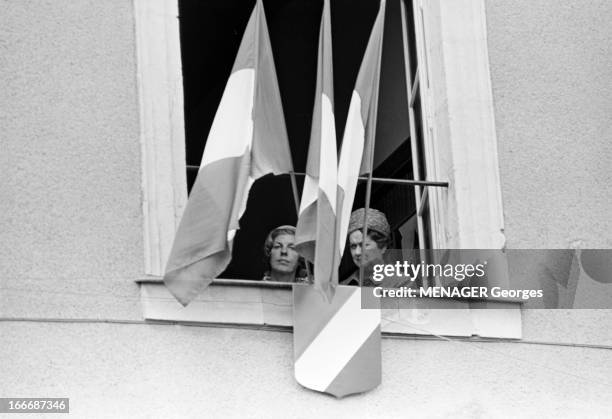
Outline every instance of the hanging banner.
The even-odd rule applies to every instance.
[[[379,308],[362,309],[362,291],[361,287],[339,286],[331,303],[327,302],[313,286],[293,284],[293,309],[295,377],[302,386],[340,398],[350,394],[365,392],[378,386],[381,381],[381,333],[380,326],[381,316]],[[364,299],[373,300],[367,302],[367,307],[375,307],[379,300],[366,290],[363,295]]]

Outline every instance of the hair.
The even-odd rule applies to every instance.
[[[280,226],[270,231],[264,243],[264,253],[266,260],[270,261],[269,260],[274,241],[278,236],[283,234],[295,236],[296,228],[292,226]]]
[[[270,261],[270,257],[272,248],[274,244],[274,241],[278,236],[283,234],[295,236],[296,230],[295,226],[285,225],[276,228],[270,231],[264,243],[264,253],[265,271],[265,275],[270,275],[271,270]],[[298,262],[296,270],[296,277],[308,277],[307,273],[306,262],[304,258],[300,255],[298,259]]]
[[[389,247],[390,243],[390,237],[387,236],[375,230],[368,229],[367,234],[368,237],[372,240],[376,242],[379,249],[383,248],[384,247]]]
[[[384,247],[389,247],[391,243],[391,238],[380,232],[372,229],[367,229],[367,236],[376,243],[378,248],[381,249]],[[353,231],[349,233],[349,236],[356,231],[362,232],[362,229],[358,229]],[[347,239],[348,241],[348,236]]]

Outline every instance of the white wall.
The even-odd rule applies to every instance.
[[[3,181],[0,185],[0,317],[141,320],[138,289],[133,281],[144,271],[139,130],[132,1],[30,1],[5,0],[0,20],[2,97],[0,101]],[[577,416],[610,416],[612,404],[602,383],[612,376],[610,350],[522,343],[452,343],[443,341],[383,340],[383,385],[373,392],[340,401],[299,388],[292,375],[292,341],[288,333],[164,325],[1,321],[0,326],[1,396],[71,397],[71,412],[78,417],[215,417],[330,417],[405,417],[411,414],[436,417]],[[606,175],[609,127],[603,122],[611,107],[603,73],[609,39],[604,3],[593,3],[592,8],[560,6],[551,23],[547,9],[536,6],[530,19],[531,2],[488,2],[491,64],[495,99],[508,243],[515,246],[542,243],[564,247],[577,237],[592,245],[611,246],[610,221],[603,217],[610,186],[596,179]],[[611,344],[609,313],[585,310],[578,312],[526,312],[523,325],[525,341]],[[579,56],[567,74],[554,69],[564,55]],[[589,218],[569,197],[588,193]],[[563,161],[563,168],[540,169],[534,158]],[[559,37],[567,43],[585,37],[594,41],[566,49],[555,44]],[[572,10],[578,17],[569,36],[561,19]],[[554,189],[546,185],[552,175],[561,180]],[[533,32],[551,40],[543,44],[535,42]],[[570,104],[563,100],[566,91],[572,92]],[[561,139],[552,147],[546,145],[553,139]],[[528,189],[521,185],[535,177]],[[520,62],[514,57],[529,52]]]
[[[382,347],[383,369],[383,384],[372,392],[339,400],[301,388],[293,379],[292,336],[288,333],[180,326],[132,325],[56,325],[19,323],[10,325],[0,324],[3,336],[22,349],[17,353],[0,345],[0,358],[14,361],[3,366],[3,376],[13,377],[12,383],[0,379],[0,394],[70,397],[71,414],[77,417],[148,417],[267,418],[454,417],[607,417],[612,410],[612,401],[608,396],[609,380],[612,375],[612,351],[546,346],[520,343],[458,343],[384,339]],[[43,350],[35,345],[39,338],[48,342]]]
[[[0,277],[5,288],[0,296],[0,313],[21,316],[60,316],[79,317],[98,316],[139,317],[137,288],[131,280],[143,273],[143,255],[139,129],[136,82],[133,11],[129,0],[104,1],[70,0],[63,1],[11,0],[3,3],[0,21],[2,94],[0,100],[2,151],[0,155],[3,179],[0,183],[0,223],[2,230],[0,244]]]
[[[494,98],[506,240],[507,248],[612,248],[612,188],[610,164],[612,160],[612,126],[609,121],[612,114],[612,29],[609,24],[612,19],[612,5],[609,1],[491,0],[486,2],[491,77]],[[565,342],[610,344],[612,340],[612,310],[532,310],[523,312],[524,338]]]
[[[486,2],[491,75],[494,98],[507,248],[568,248],[575,245],[585,248],[612,248],[612,188],[610,164],[612,160],[612,71],[612,3],[604,0],[573,0],[560,2],[553,0],[496,0]]]

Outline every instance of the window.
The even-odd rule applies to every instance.
[[[205,142],[253,6],[250,2],[203,2],[195,0],[179,0],[180,38],[185,100],[185,118],[187,174],[189,188],[195,180]],[[307,155],[316,78],[317,43],[322,3],[308,0],[288,2],[264,2],[295,170],[304,173]],[[420,158],[422,171],[425,166],[422,154],[411,152],[422,138],[422,131],[418,141],[412,135],[408,115],[409,92],[404,57],[404,25],[399,1],[390,1],[387,7],[380,87],[379,106],[373,175],[377,178],[431,180],[422,175],[414,176],[413,171],[419,164],[415,158]],[[296,224],[297,218],[289,176],[269,176],[256,182],[251,191],[246,211],[240,222],[241,227],[235,239],[232,262],[221,278],[260,279],[264,270],[262,254],[263,241],[269,231],[279,225]],[[341,141],[352,91],[374,20],[380,7],[378,1],[357,2],[342,0],[331,3],[334,61],[334,98],[337,138]],[[400,248],[404,242],[425,247],[429,245],[429,227],[424,228],[428,206],[418,208],[427,187],[373,182],[370,207],[381,210],[387,215],[393,231],[393,247]],[[349,275],[355,267],[346,251],[340,271],[341,278]],[[365,207],[365,181],[358,186],[354,208]],[[420,131],[420,100],[411,109],[413,123]],[[407,50],[415,51],[414,33]],[[407,221],[417,216],[419,229]],[[298,188],[301,192],[303,178],[298,177]],[[417,83],[414,95],[420,95]],[[403,236],[412,238],[408,242]]]
[[[394,52],[384,51],[383,72],[397,70],[387,59],[398,61],[403,79],[389,89],[402,106],[391,100],[385,105],[385,74],[381,83],[381,106],[386,106],[385,117],[404,112],[397,121],[399,128],[388,141],[377,140],[376,176],[408,180],[449,180],[450,188],[413,187],[379,184],[373,194],[372,207],[386,211],[395,230],[397,243],[415,247],[500,247],[504,244],[495,145],[495,135],[487,55],[484,6],[478,2],[463,0],[436,4],[415,0],[388,3],[387,15],[396,17],[396,26],[386,25],[392,35]],[[146,319],[289,326],[292,298],[284,287],[244,280],[218,281],[198,300],[184,308],[171,298],[159,280],[187,197],[185,151],[188,165],[197,165],[202,149],[190,151],[191,140],[182,135],[205,130],[202,126],[191,125],[188,107],[195,93],[189,90],[185,96],[185,127],[183,123],[183,78],[181,72],[181,46],[177,16],[189,7],[218,9],[217,24],[223,18],[233,22],[224,39],[213,39],[213,43],[235,45],[223,67],[228,73],[252,6],[240,2],[212,5],[207,2],[155,2],[136,0],[135,5],[143,155],[143,196],[146,266],[141,288]],[[315,44],[321,5],[294,1],[284,10],[282,5],[265,2],[281,90],[283,98],[295,167],[298,172],[305,162],[312,104],[307,85],[314,82],[314,74],[308,75],[306,70],[315,64],[316,52],[308,43]],[[378,4],[372,1],[356,5],[347,0],[332,3],[334,47],[336,120],[340,139],[348,106],[348,98]],[[520,312],[518,324],[502,333],[498,330],[462,310],[443,310],[430,319],[429,330],[443,334],[519,337],[520,333]],[[298,58],[312,61],[288,72],[282,68],[296,64],[281,57],[295,55],[297,41],[304,42]],[[251,260],[258,258],[264,235],[259,233]],[[289,196],[279,212],[296,214]],[[463,326],[442,321],[448,312],[456,319],[464,318]],[[194,47],[207,55],[206,48],[217,48],[196,39]],[[235,275],[252,280],[256,267],[247,265],[249,270]],[[221,95],[223,80],[219,87],[203,86],[212,95]],[[263,231],[284,222],[277,217]],[[479,156],[470,156],[470,149],[483,150]],[[359,206],[363,192],[358,192],[355,206]],[[197,83],[212,83],[208,78]],[[293,84],[302,85],[292,92]],[[190,69],[183,72],[187,80]],[[211,67],[210,74],[219,77]]]

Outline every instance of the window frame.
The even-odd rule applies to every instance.
[[[134,0],[135,32],[141,132],[144,254],[144,275],[139,280],[144,318],[148,320],[213,325],[217,324],[264,328],[269,326],[290,327],[292,306],[285,303],[291,296],[290,285],[263,284],[257,281],[217,280],[188,307],[182,307],[170,294],[162,282],[163,271],[179,221],[187,201],[183,99],[177,1],[153,0]],[[420,96],[427,113],[428,138],[424,143],[428,167],[435,168],[435,176],[448,175],[450,187],[428,192],[435,217],[431,219],[435,248],[501,248],[503,244],[503,224],[493,109],[486,40],[486,26],[483,0],[461,0],[437,3],[414,0],[414,7],[423,11],[422,37],[434,36],[443,47],[443,79],[437,74],[427,74],[431,87]],[[455,309],[429,310],[427,331],[392,321],[403,313],[399,311],[383,313],[383,332],[389,334],[469,336],[521,338],[520,303],[499,301],[487,302],[501,310],[471,310],[468,303],[454,300],[440,300],[442,306],[452,305]],[[453,173],[445,173],[438,168],[440,156],[433,153],[435,149],[447,145],[436,143],[446,135],[453,152],[453,164],[475,164],[486,172],[457,170]],[[467,87],[456,84],[466,79],[476,91],[477,103],[471,103],[467,115],[459,112],[467,99],[461,94]],[[420,41],[419,53],[428,56],[428,73],[432,70],[431,41],[425,49],[425,38]],[[470,159],[469,153],[454,153],[485,145],[484,157]],[[466,44],[461,52],[452,47],[455,38]],[[472,214],[484,216],[485,224],[474,222]],[[491,175],[493,180],[482,187],[481,178]],[[449,214],[441,214],[440,208],[448,208]]]
[[[485,0],[460,0],[449,2],[436,2],[413,0],[413,13],[415,17],[417,56],[426,65],[419,65],[419,83],[421,94],[424,153],[429,177],[449,182],[449,188],[428,188],[432,242],[431,248],[468,249],[502,249],[505,245],[504,226],[493,100],[488,54]]]
[[[162,277],[176,231],[187,201],[187,192],[183,103],[183,91],[178,20],[178,2],[162,0],[134,0],[135,33],[137,64],[137,80],[139,103],[142,174],[142,197],[144,241],[144,276]]]

